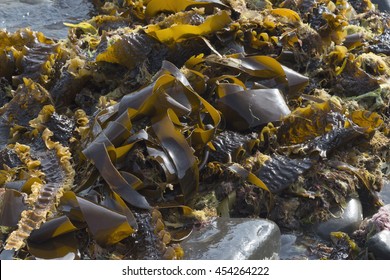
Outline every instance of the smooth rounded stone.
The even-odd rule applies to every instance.
[[[379,197],[383,200],[384,204],[389,204],[390,202],[390,183],[389,181],[385,181],[384,185],[382,189],[379,193]]]
[[[342,216],[339,218],[331,218],[324,222],[317,224],[314,228],[316,233],[323,238],[328,239],[330,238],[330,233],[332,232],[341,231],[350,234],[358,228],[363,219],[362,208],[361,201],[355,198],[351,198],[347,203],[347,206],[343,212],[336,213],[335,216],[337,217]]]
[[[376,259],[389,260],[390,260],[390,231],[388,230],[382,230],[382,231],[376,234],[370,238],[367,242],[367,246],[369,251],[373,253]]]
[[[279,252],[280,248],[280,231],[278,227],[274,222],[264,219],[232,218],[217,218],[206,227],[193,232],[190,236],[180,244],[184,250],[185,254],[184,258],[191,260],[258,260],[275,258]]]

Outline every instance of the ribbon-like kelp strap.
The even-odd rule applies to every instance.
[[[170,156],[176,168],[178,177],[183,194],[187,198],[197,189],[199,181],[199,175],[197,163],[192,150],[188,144],[184,136],[177,130],[175,128],[169,117],[168,112],[154,118],[152,127],[162,146]],[[170,110],[171,115],[175,113]]]
[[[136,207],[147,209],[151,208],[145,197],[144,197],[136,191],[134,189],[121,175],[112,163],[107,151],[105,144],[101,143],[92,143],[83,151],[86,156],[93,161],[96,167],[99,171],[101,175],[105,180],[113,191],[117,193],[127,202]]]

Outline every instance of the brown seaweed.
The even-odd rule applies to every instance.
[[[313,166],[312,162],[309,158],[297,159],[291,159],[287,157],[279,155],[273,155],[270,160],[265,162],[264,165],[256,174],[273,193],[280,192],[287,188],[297,180],[299,176],[303,174],[307,171]]]
[[[41,33],[23,29],[12,33],[0,31],[0,197],[0,223],[7,228],[0,258],[39,258],[179,259],[186,255],[176,243],[191,235],[192,228],[217,214],[245,216],[251,215],[272,218],[283,230],[302,230],[308,225],[328,219],[334,209],[343,209],[349,196],[358,196],[369,211],[382,204],[376,195],[383,183],[381,164],[388,162],[388,81],[390,65],[387,56],[388,16],[375,11],[371,1],[268,1],[257,2],[208,0],[202,1],[94,1],[100,14],[85,22],[64,24],[69,27],[69,38],[59,41],[50,40]],[[334,235],[334,251],[330,258],[340,258],[342,253],[357,258],[353,240],[343,235]],[[193,202],[206,194],[215,193],[213,202]],[[375,105],[366,102],[375,97]],[[195,203],[198,212],[190,208]]]

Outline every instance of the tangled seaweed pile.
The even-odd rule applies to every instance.
[[[299,230],[330,218],[335,209],[342,209],[350,197],[359,197],[367,217],[383,204],[377,196],[389,171],[390,15],[379,12],[370,1],[320,0],[285,1],[203,0],[127,0],[95,1],[99,15],[78,24],[69,24],[69,34],[66,40],[55,41],[29,29],[22,29],[13,33],[0,30],[0,169],[1,258],[55,258],[72,255],[85,259],[180,259],[186,256],[179,244],[193,229],[217,215],[239,217],[264,217],[274,220],[283,231]],[[350,241],[349,236],[332,236],[342,241]],[[349,254],[353,259],[362,254]]]

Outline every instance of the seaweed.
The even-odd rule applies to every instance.
[[[68,38],[58,42],[28,28],[12,33],[0,30],[0,226],[5,228],[0,258],[125,259],[178,259],[186,257],[179,243],[189,236],[194,228],[217,216],[266,217],[275,221],[284,231],[307,230],[308,226],[331,218],[334,209],[344,209],[348,197],[359,197],[367,214],[383,205],[377,195],[386,176],[382,167],[389,160],[388,145],[389,140],[388,83],[390,65],[386,43],[388,39],[388,14],[376,12],[371,1],[217,1],[106,1],[94,0],[100,15],[79,23],[65,23],[69,30]],[[333,250],[326,255],[331,259],[360,258],[354,239],[342,234],[333,234]]]

